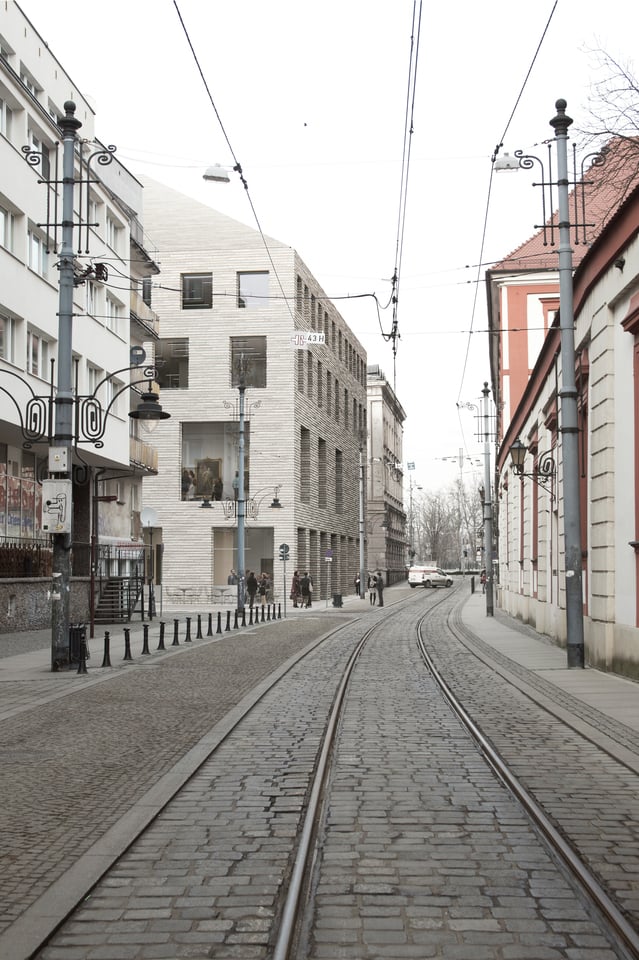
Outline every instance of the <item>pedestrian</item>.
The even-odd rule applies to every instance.
[[[313,579],[311,573],[307,574],[309,582],[309,587],[308,602],[307,606],[310,607],[312,606],[313,588]]]
[[[486,570],[482,569],[480,576],[480,580],[482,587],[482,593],[485,593],[486,587]]]
[[[260,598],[260,602],[262,607],[266,606],[267,601],[267,597],[270,584],[266,573],[263,573],[259,582],[258,590]]]
[[[237,501],[239,497],[239,471],[236,471],[232,483],[234,498]]]
[[[311,581],[308,572],[305,572],[300,579],[301,605],[302,608],[309,607],[311,606]]]
[[[384,579],[381,571],[378,571],[376,579],[376,586],[377,594],[378,606],[382,607],[384,605],[383,600],[384,583]]]
[[[301,598],[301,593],[299,572],[296,569],[293,574],[291,585],[290,599],[293,601],[293,606],[297,609]]]
[[[229,574],[227,580],[228,585],[237,585],[237,572],[232,568]]]
[[[251,609],[253,608],[258,587],[258,582],[254,572],[250,571],[246,581],[246,586],[249,597],[249,604]]]
[[[368,580],[369,600],[371,605],[375,605],[377,597],[376,586],[376,578],[374,574],[369,574]]]
[[[358,573],[355,578],[354,582],[356,595],[358,597],[360,597],[360,589],[361,585],[360,574]]]

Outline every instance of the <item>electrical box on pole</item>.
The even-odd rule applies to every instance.
[[[72,480],[43,480],[42,485],[42,530],[47,533],[56,534],[71,533],[72,511]]]

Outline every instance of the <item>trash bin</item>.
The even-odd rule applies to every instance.
[[[84,645],[84,659],[88,659],[89,654],[86,642],[86,623],[69,624],[69,661],[72,663],[79,663],[82,656],[82,645]]]
[[[339,593],[333,593],[333,601],[332,605],[337,608],[343,606],[342,595]]]

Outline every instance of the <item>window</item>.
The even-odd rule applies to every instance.
[[[146,306],[151,307],[152,305],[152,280],[149,276],[142,279],[142,299]]]
[[[246,387],[263,388],[267,387],[267,371],[266,336],[257,336],[255,337],[230,337],[231,369],[231,385],[237,387],[243,382]]]
[[[44,239],[39,235],[30,229],[28,232],[28,264],[30,268],[45,278],[48,273],[48,253],[47,246]]]
[[[11,363],[15,363],[15,343],[16,327],[14,318],[0,314],[0,357]]]
[[[323,367],[321,361],[318,361],[317,366],[317,405],[320,409],[323,405],[324,390],[323,373]]]
[[[99,383],[102,378],[102,373],[100,369],[90,364],[87,364],[87,394],[92,395],[94,394]]]
[[[87,314],[95,317],[98,312],[97,308],[100,288],[92,280],[86,280],[86,312]]]
[[[28,130],[28,142],[32,150],[41,155],[40,171],[42,175],[43,179],[48,179],[50,175],[50,150],[48,145],[44,143],[40,135],[36,133],[30,128]]]
[[[49,343],[40,334],[33,330],[29,329],[27,333],[27,347],[26,366],[27,372],[33,375],[44,379],[47,374],[47,368],[49,357]]]
[[[343,455],[341,450],[337,449],[335,451],[335,507],[336,513],[343,513]]]
[[[300,499],[302,502],[309,503],[311,494],[311,461],[310,454],[311,450],[310,441],[310,431],[304,427],[300,427]]]
[[[121,320],[123,316],[123,306],[109,294],[106,295],[106,328],[119,335]]]
[[[4,99],[0,98],[0,134],[4,135],[8,140],[11,136],[12,120],[13,115],[12,111]]]
[[[32,96],[36,98],[40,90],[33,76],[26,69],[23,65],[21,65],[20,76],[21,81]]]
[[[123,227],[109,214],[107,214],[106,221],[106,231],[105,240],[109,247],[116,252],[120,252],[121,245],[121,241],[123,234]]]
[[[269,276],[268,272],[238,272],[237,277],[238,293],[237,308],[245,308],[249,309],[263,307],[268,305],[268,296]]]
[[[212,273],[197,273],[195,274],[182,274],[182,309],[212,309]]]
[[[179,495],[182,500],[221,500],[234,499],[236,488],[234,484],[238,468],[237,454],[239,438],[239,423],[235,421],[211,422],[182,422],[181,481]],[[250,423],[245,423],[244,478],[245,495],[249,497],[250,469]]]
[[[14,219],[14,214],[0,206],[0,245],[9,251],[13,251]]]
[[[166,338],[157,342],[155,350],[155,364],[158,372],[157,377],[159,386],[163,389],[187,389],[189,384],[189,338],[178,338],[172,339]]]

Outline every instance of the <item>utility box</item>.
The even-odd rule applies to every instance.
[[[332,605],[337,608],[343,606],[342,594],[338,593],[333,593],[333,601]]]
[[[47,533],[58,534],[71,533],[72,513],[72,480],[43,480],[42,485],[42,530]]]

